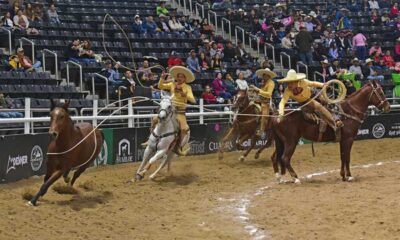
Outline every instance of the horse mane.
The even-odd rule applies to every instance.
[[[368,85],[369,87],[369,83],[367,84],[366,84],[362,87],[356,91],[346,97],[346,100],[351,98],[359,94],[359,92],[363,91]]]

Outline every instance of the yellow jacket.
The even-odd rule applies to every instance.
[[[184,83],[182,85],[182,90],[186,95],[184,98],[179,92],[175,92],[176,83],[175,82],[171,82],[165,83],[165,79],[161,78],[158,84],[158,88],[161,90],[171,91],[169,92],[173,95],[172,101],[173,99],[173,105],[179,109],[185,109],[186,107],[187,102],[189,102],[195,104],[196,102],[195,97],[194,99],[193,93],[191,88],[188,84]]]
[[[15,60],[14,56],[15,57],[16,57],[15,55],[13,56],[11,56],[9,60],[9,64],[12,68],[14,70],[21,68],[22,68],[22,66],[20,62]]]
[[[324,84],[319,82],[306,80],[307,79],[303,79],[298,82],[298,87],[302,88],[303,89],[301,93],[297,95],[294,95],[292,91],[288,88],[285,89],[284,93],[279,105],[279,113],[280,115],[284,115],[284,111],[285,107],[286,104],[289,99],[290,98],[298,102],[299,103],[303,103],[307,101],[311,98],[311,89],[314,87],[321,88],[325,85]]]
[[[259,95],[264,98],[268,99],[272,97],[272,95],[275,85],[274,81],[271,79],[272,80],[268,80],[266,84],[262,87],[260,88]]]

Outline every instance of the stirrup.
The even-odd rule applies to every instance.
[[[344,125],[342,121],[341,120],[337,120],[336,122],[336,126],[338,130],[339,129],[343,127]]]
[[[190,145],[189,147],[187,143],[186,145],[182,147],[178,147],[175,152],[177,155],[181,156],[185,156],[189,153],[190,147]]]

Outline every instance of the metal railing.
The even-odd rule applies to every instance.
[[[12,52],[12,34],[10,30],[5,27],[1,27],[1,29],[2,29],[8,33],[8,37],[9,53],[11,56]]]
[[[302,62],[300,61],[298,61],[296,65],[297,67],[297,72],[300,72],[300,66],[301,66],[305,67],[306,71],[306,74],[305,72],[307,79],[309,77],[308,74],[308,66]]]
[[[195,6],[196,14],[200,16],[202,17],[200,18],[204,18],[205,16],[205,10],[204,5],[201,4],[197,2],[196,1]],[[201,9],[201,15],[199,11],[199,10],[199,6]]]
[[[258,36],[251,34],[249,34],[249,45],[251,50],[253,50],[252,45],[252,40],[256,40],[257,48],[257,56],[259,59],[260,55],[260,38]]]
[[[313,78],[315,82],[316,80],[317,82],[317,75],[322,77],[324,84],[326,81],[326,80],[325,76],[321,73],[317,71],[315,71],[314,74]]]
[[[238,26],[235,26],[235,43],[238,44],[238,31],[241,31],[242,33],[242,43],[245,44],[245,30],[242,28]]]
[[[225,23],[228,23],[228,28],[229,38],[230,42],[232,40],[232,36],[231,21],[226,18],[222,18],[221,20],[222,34],[224,39],[225,37],[225,33],[226,35],[225,28]]]
[[[108,78],[104,76],[97,73],[93,73],[92,76],[92,94],[94,98],[95,94],[95,77],[97,77],[103,79],[105,81],[106,89],[106,104],[109,104],[109,83]]]
[[[73,61],[67,61],[66,64],[66,69],[67,81],[67,85],[69,85],[70,81],[70,71],[69,69],[71,64],[78,67],[80,72],[79,71],[80,82],[79,80],[80,84],[80,90],[82,93],[83,89],[83,74],[82,65],[79,64]]]
[[[59,76],[58,73],[58,57],[57,53],[48,49],[43,49],[42,52],[42,59],[43,67],[43,71],[46,71],[46,53],[50,54],[54,56],[55,70],[55,75],[57,80]]]
[[[284,66],[283,59],[284,57],[288,59],[288,65],[289,69],[292,69],[291,62],[291,56],[288,54],[284,52],[281,52],[280,55],[281,66],[282,70],[285,69]]]
[[[215,32],[219,31],[218,30],[218,25],[217,16],[216,12],[212,11],[213,10],[208,10],[208,21],[210,25],[211,23],[211,17],[212,13],[214,16],[214,20]]]
[[[264,55],[268,58],[269,58],[267,53],[267,49],[270,48],[272,49],[272,59],[274,64],[276,63],[275,48],[272,44],[268,43],[265,43],[264,46]]]
[[[19,39],[19,43],[21,48],[23,48],[23,43],[24,41],[30,43],[31,45],[31,53],[32,55],[31,56],[33,64],[35,61],[35,43],[31,40],[24,37],[23,37]]]

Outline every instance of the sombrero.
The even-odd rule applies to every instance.
[[[290,70],[289,70],[286,77],[280,80],[278,80],[279,83],[292,82],[298,81],[304,79],[305,79],[306,75],[302,73],[296,73],[296,71],[292,69]]]
[[[171,72],[170,73],[174,79],[177,79],[177,75],[180,73],[183,74],[186,78],[186,83],[190,83],[194,81],[195,80],[195,76],[194,75],[188,68],[181,66],[175,66],[171,68],[169,72]]]
[[[264,68],[266,69],[260,69],[256,71],[256,75],[261,78],[262,78],[264,74],[266,74],[270,76],[271,78],[275,78],[277,75],[272,71],[268,68]]]

